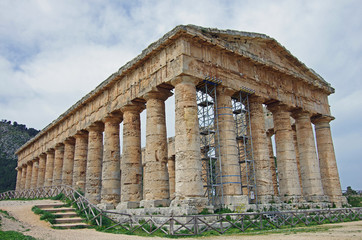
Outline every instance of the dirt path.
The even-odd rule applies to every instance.
[[[2,222],[1,228],[4,232],[9,230],[21,232],[26,235],[32,236],[38,239],[51,240],[61,240],[65,239],[80,240],[86,239],[87,240],[120,240],[135,240],[150,239],[150,237],[145,237],[124,235],[120,235],[98,232],[93,229],[82,229],[62,230],[52,229],[49,223],[40,220],[38,215],[35,215],[31,210],[32,206],[42,203],[50,203],[55,201],[47,200],[36,200],[32,201],[0,201],[0,209],[5,210],[18,221],[12,220],[2,216],[1,222]],[[336,224],[328,224],[316,227],[329,230],[294,233],[294,231],[279,233],[256,235],[246,235],[242,234],[234,236],[230,235],[214,237],[204,237],[199,239],[214,240],[228,239],[237,240],[246,239],[259,240],[282,239],[282,240],[305,239],[327,240],[352,239],[362,240],[362,221],[357,222],[352,222]],[[170,238],[164,238],[152,237],[151,239],[159,240],[168,239]],[[189,238],[194,240],[196,238]]]

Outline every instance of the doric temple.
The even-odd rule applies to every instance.
[[[20,190],[65,184],[82,191],[90,201],[108,209],[150,208],[159,206],[189,208],[199,211],[205,208],[216,208],[227,207],[233,210],[244,204],[315,203],[327,203],[339,206],[346,201],[342,195],[330,127],[331,115],[327,97],[335,91],[325,80],[301,62],[274,39],[262,34],[204,28],[192,25],[181,25],[166,34],[143,51],[70,108],[17,151],[18,161],[16,190]],[[173,95],[175,102],[175,137],[167,139],[165,112],[165,101]],[[140,113],[146,109],[146,129],[141,129]],[[146,132],[146,147],[141,150],[141,130]],[[123,138],[120,142],[120,128],[123,124]]]

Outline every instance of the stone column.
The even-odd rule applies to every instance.
[[[144,108],[144,104],[131,104],[124,106],[121,110],[123,113],[123,150],[121,166],[121,205],[118,207],[122,209],[127,208],[134,208],[139,206],[139,202],[142,200],[142,167],[141,152],[140,113]]]
[[[89,133],[88,142],[87,162],[86,179],[86,183],[85,196],[91,203],[96,204],[100,203],[101,183],[102,166],[103,150],[103,133],[104,127],[103,123],[94,123],[87,129]]]
[[[273,151],[273,146],[271,137],[274,135],[274,131],[272,130],[268,130],[267,135],[268,141],[269,157],[270,165],[270,169],[272,176],[273,186],[274,192],[274,196],[278,196],[279,194],[278,185],[277,170],[277,166],[275,165],[275,161]]]
[[[302,179],[300,167],[299,152],[297,136],[296,129],[296,125],[294,124],[292,125],[294,145],[296,157],[297,166],[298,170],[298,175],[301,189],[301,193],[303,196],[303,190]]]
[[[176,173],[175,182],[175,192],[176,198],[172,202],[172,206],[184,205],[196,207],[196,211],[200,211],[207,205],[207,200],[204,196],[203,188],[203,184],[201,176],[202,169],[200,145],[199,124],[198,120],[196,96],[196,85],[198,81],[197,79],[187,76],[178,76],[171,82],[175,87],[175,169]]]
[[[35,158],[33,161],[32,177],[31,180],[31,187],[32,189],[37,188],[38,171],[39,165],[39,158]]]
[[[28,165],[24,164],[22,166],[22,171],[21,186],[21,190],[24,190],[26,186],[26,178],[27,170],[27,166]]]
[[[86,174],[87,162],[88,140],[88,132],[84,130],[79,132],[74,136],[75,138],[75,149],[74,158],[73,179],[73,188],[80,191],[85,192]]]
[[[233,113],[231,97],[235,92],[235,91],[229,88],[223,86],[219,86],[216,88],[217,108],[219,130],[220,152],[220,156],[222,172],[222,178],[224,202],[225,205],[240,205],[236,202],[240,202],[240,198],[242,194],[241,189],[241,180],[239,159],[235,128],[235,123]]]
[[[42,187],[44,186],[45,178],[46,161],[46,154],[44,153],[39,156],[39,163],[38,174],[37,185],[38,187]]]
[[[73,176],[74,157],[75,151],[75,139],[71,137],[67,139],[66,139],[64,143],[64,159],[62,173],[62,184],[69,185],[67,186],[72,186]]]
[[[111,208],[117,205],[120,201],[120,139],[119,132],[120,134],[120,129],[119,125],[122,120],[122,116],[119,114],[111,114],[104,119],[104,148],[103,155],[102,178],[101,203],[104,204],[106,209]]]
[[[44,186],[46,186],[48,187],[53,185],[53,175],[54,163],[55,153],[54,149],[50,148],[52,149],[47,150],[46,155],[46,164],[45,175],[45,179]]]
[[[17,173],[16,189],[14,190],[18,191],[21,190],[21,186],[22,172],[22,168],[20,167],[18,167],[16,168],[17,172]]]
[[[168,158],[167,133],[166,128],[165,109],[165,105],[164,101],[173,94],[166,90],[156,90],[147,93],[144,97],[147,101],[146,107],[147,111],[146,134],[146,143],[144,167],[143,180],[143,196],[144,198],[140,204],[146,208],[161,206],[169,206],[169,184],[167,164]]]
[[[172,157],[168,158],[168,168],[169,184],[170,200],[173,200],[175,197],[175,156],[173,155]]]
[[[261,203],[268,203],[272,200],[271,196],[273,196],[274,191],[273,186],[273,182],[270,163],[270,158],[268,144],[268,139],[266,134],[264,114],[263,105],[263,99],[254,95],[249,98],[250,121],[253,149],[253,153],[255,165],[255,172],[256,182],[258,201]]]
[[[341,206],[342,203],[346,203],[346,199],[342,195],[341,187],[339,177],[335,155],[332,137],[329,122],[335,119],[331,116],[322,115],[324,116],[317,116],[312,119],[315,126],[315,130],[319,160],[320,170],[322,182],[324,193],[328,196],[330,201],[334,203],[338,206]]]
[[[27,163],[27,171],[26,176],[25,189],[29,189],[31,188],[32,172],[33,162],[31,161]]]
[[[287,106],[283,104],[277,103],[272,104],[268,105],[268,109],[272,112],[273,116],[275,136],[277,161],[278,168],[279,184],[280,196],[282,201],[291,201],[298,202],[301,198],[301,189],[299,180],[298,176],[298,172],[293,136],[293,131],[291,127],[290,112]]]
[[[54,168],[53,173],[53,186],[57,186],[62,184],[62,171],[63,167],[64,151],[64,144],[62,143],[58,143],[55,148]]]
[[[302,181],[303,197],[308,201],[313,201],[318,202],[325,201],[323,189],[318,158],[317,157],[315,144],[313,131],[311,123],[311,117],[310,113],[300,110],[294,112],[293,116],[296,122],[296,130],[298,146],[299,154],[300,169]]]

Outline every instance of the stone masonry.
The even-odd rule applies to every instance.
[[[250,129],[255,173],[256,192],[259,205],[282,201],[295,203],[314,202],[329,202],[341,206],[345,201],[342,195],[330,128],[331,114],[327,97],[335,91],[325,80],[302,63],[274,39],[262,34],[204,28],[191,25],[176,27],[146,49],[137,57],[121,68],[44,129],[17,151],[18,161],[16,190],[20,190],[65,184],[82,191],[89,200],[107,209],[153,208],[161,205],[187,209],[186,213],[194,213],[213,206],[205,195],[205,184],[202,177],[206,173],[203,169],[198,113],[197,86],[208,77],[220,78],[213,101],[218,103],[217,112],[219,154],[223,192],[222,196],[224,205],[234,209],[245,203],[245,190],[242,185],[246,178],[241,172],[240,151],[240,144],[236,138],[232,101],[234,94],[249,88]],[[174,94],[175,100],[175,137],[167,140],[165,101]],[[147,109],[146,129],[141,129],[140,113]],[[141,131],[146,131],[146,142],[143,154],[141,148]],[[120,124],[123,123],[123,141],[120,143]],[[273,151],[272,135],[275,139],[276,162]]]

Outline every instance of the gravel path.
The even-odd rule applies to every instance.
[[[38,215],[36,215],[30,210],[34,205],[39,204],[52,203],[57,201],[47,200],[35,200],[33,201],[0,201],[0,209],[8,211],[17,221],[12,220],[5,217],[1,217],[1,229],[4,231],[15,231],[22,232],[23,234],[32,236],[38,239],[51,240],[84,240],[141,240],[146,239],[163,240],[169,240],[169,238],[146,237],[122,235],[98,232],[93,229],[78,229],[64,230],[52,229],[49,223],[40,220]],[[226,239],[239,240],[244,239],[261,240],[280,239],[284,240],[303,239],[328,240],[350,239],[353,240],[357,239],[362,240],[362,221],[352,222],[327,225],[322,225],[325,226],[331,227],[328,231],[308,232],[304,232],[296,234],[292,233],[253,235],[243,235],[210,237],[194,238],[181,238],[184,239],[198,239],[217,240]]]

